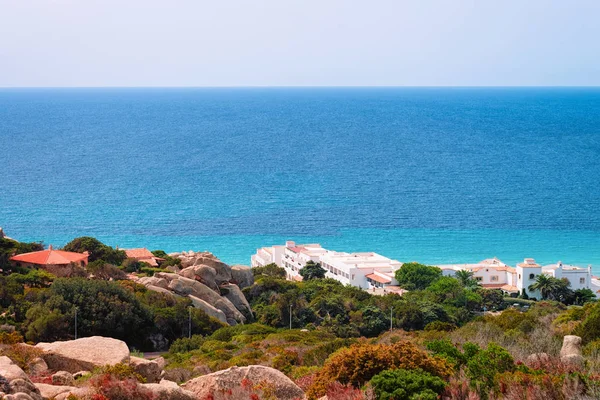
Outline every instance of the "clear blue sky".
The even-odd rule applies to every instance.
[[[0,0],[0,86],[163,86],[416,85],[600,85],[600,0],[368,0],[92,0]]]

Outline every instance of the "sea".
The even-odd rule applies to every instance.
[[[511,265],[530,257],[542,264],[561,262],[593,268],[600,275],[600,88],[146,88],[0,89],[0,225],[7,235],[22,241],[38,241],[58,247],[79,236],[92,236],[119,248],[146,247],[150,249],[210,251],[230,264],[248,264],[255,249],[292,240],[347,252],[372,251],[404,262],[415,261],[430,264],[475,262],[494,256]]]

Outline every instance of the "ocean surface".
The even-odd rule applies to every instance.
[[[90,234],[113,246],[171,250],[209,250],[227,262],[248,264],[256,248],[289,241],[316,242],[339,251],[375,251],[398,260],[431,263],[475,262],[495,255],[511,265],[529,256],[544,264],[559,261],[592,267],[600,275],[600,88],[216,88],[212,89],[0,89],[0,224],[8,235],[23,241],[38,241],[59,246],[76,237]]]

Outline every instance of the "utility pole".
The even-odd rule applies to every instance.
[[[78,335],[77,328],[77,317],[78,309],[79,308],[75,307],[75,318],[74,335],[76,340]]]
[[[393,306],[391,307],[390,316],[390,332],[392,332],[393,328]]]
[[[290,331],[292,328],[292,304],[290,304],[289,309],[289,317]]]
[[[191,334],[192,326],[192,320],[191,318],[192,314],[192,310],[190,306],[188,309],[189,310],[188,327],[188,338],[192,339],[191,338],[192,332]]]

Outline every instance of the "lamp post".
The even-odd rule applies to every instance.
[[[390,316],[390,332],[392,332],[393,328],[393,306],[391,307]]]
[[[289,309],[289,317],[290,331],[292,328],[292,304],[290,304]]]
[[[188,338],[191,339],[191,332],[192,324],[192,320],[191,315],[192,317],[192,310],[190,306],[188,309],[189,313],[188,314]]]

